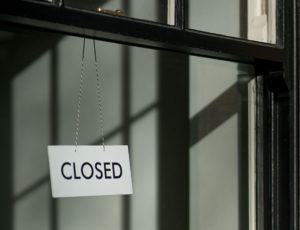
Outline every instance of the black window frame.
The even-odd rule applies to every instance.
[[[278,0],[277,14],[278,18],[277,35],[278,44],[269,44],[188,29],[185,18],[187,0],[176,0],[176,19],[175,26],[171,26],[147,21],[64,7],[38,2],[14,0],[0,6],[0,28],[5,29],[50,31],[63,34],[89,38],[122,44],[159,50],[164,50],[223,60],[250,64],[254,66],[257,79],[257,101],[258,105],[256,134],[257,138],[257,230],[278,229],[287,229],[294,230],[299,229],[299,142],[299,86],[300,70],[299,66],[300,22],[300,6],[296,0]],[[189,225],[188,190],[189,171],[188,158],[189,141],[188,100],[188,78],[163,79],[159,92],[165,100],[161,104],[161,115],[160,119],[164,125],[159,130],[168,142],[161,146],[162,151],[174,143],[174,139],[180,140],[180,144],[173,149],[176,154],[170,156],[166,155],[160,156],[161,164],[159,169],[162,176],[161,181],[171,180],[167,187],[161,182],[162,194],[159,200],[164,203],[164,207],[159,210],[161,220],[160,229],[188,229]],[[168,159],[181,160],[183,164],[181,170],[176,170],[163,166]],[[181,126],[180,133],[172,129],[172,122],[180,121]],[[169,196],[177,187],[181,187],[182,196]],[[171,82],[174,90],[165,92],[163,86]],[[170,178],[175,175],[182,179],[180,186]],[[170,124],[168,115],[172,110],[176,116]],[[175,98],[181,102],[175,106],[169,103]],[[3,219],[9,220],[11,213],[6,211]],[[167,210],[175,210],[172,216]],[[5,166],[0,170],[5,175]],[[7,200],[3,200],[2,204],[7,204]],[[174,222],[174,216],[179,220]],[[184,172],[178,175],[178,171]]]

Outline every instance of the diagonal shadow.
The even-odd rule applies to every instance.
[[[152,104],[151,104],[145,108],[135,115],[131,117],[127,123],[128,124],[123,124],[109,132],[105,135],[105,139],[108,140],[123,131],[125,126],[135,122],[141,118],[149,113],[149,112],[158,107],[158,103],[156,102]],[[43,177],[28,187],[18,194],[12,198],[12,203],[14,203],[22,199],[41,186],[49,181],[50,177],[49,174],[48,174]],[[101,143],[102,139],[97,140],[90,144],[95,145]]]
[[[1,66],[2,78],[8,79],[12,79],[14,77],[20,72],[26,68],[43,54],[48,51],[55,46],[62,37],[61,35],[51,34],[44,34],[37,32],[33,32],[29,35],[27,34],[11,33],[11,36],[5,39],[0,39],[1,50],[0,53],[0,63],[7,63]]]
[[[190,119],[190,147],[192,146],[202,139],[224,122],[236,113],[237,113],[238,107],[239,95],[237,87],[237,83],[236,83],[230,87],[202,110],[195,115]]]
[[[15,203],[25,197],[30,194],[41,186],[46,183],[50,180],[50,175],[48,174],[46,175],[25,189],[17,195],[13,197],[12,202],[13,203]]]
[[[149,112],[158,107],[158,102],[156,102],[149,104],[149,105],[136,114],[127,119],[130,119],[126,121],[122,124],[109,132],[105,135],[105,139],[107,140],[111,138],[117,134],[121,134],[119,133],[125,130],[124,129],[132,124],[149,113]],[[101,143],[102,139],[101,138],[91,143],[92,145],[96,145],[100,143]]]

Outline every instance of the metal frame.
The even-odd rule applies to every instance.
[[[117,43],[154,49],[165,50],[243,63],[253,64],[255,68],[257,79],[257,139],[257,230],[282,229],[299,230],[299,201],[299,159],[299,114],[299,83],[300,69],[299,65],[300,17],[300,5],[294,0],[278,0],[278,14],[277,36],[278,44],[272,45],[187,29],[185,15],[185,8],[188,3],[184,0],[176,0],[176,20],[175,27],[152,22],[69,8],[55,6],[38,2],[20,1],[15,0],[2,5],[0,9],[0,27],[9,28],[42,30],[108,41]],[[160,121],[162,125],[160,132],[168,141],[160,146],[162,151],[177,139],[183,142],[174,148],[173,163],[182,158],[182,152],[185,152],[181,175],[164,164],[171,157],[167,155],[159,156],[162,163],[159,169],[162,175],[161,182],[169,178],[168,170],[183,177],[182,188],[187,187],[188,175],[188,138],[186,134],[178,133],[171,128],[173,124],[182,121],[182,130],[189,131],[188,112],[188,79],[177,78],[173,79],[160,79],[162,87],[172,81],[171,90],[166,93],[161,87],[160,92],[162,97]],[[174,196],[168,196],[177,185],[172,180],[170,186],[166,187],[161,183],[164,192],[160,199],[165,204],[165,208],[160,209],[162,217],[159,229],[184,229],[188,229],[188,190],[181,189],[182,195],[179,200]],[[181,101],[175,107],[171,104],[174,97]],[[174,111],[175,117],[171,121],[168,115],[169,111]],[[168,208],[176,211],[175,216],[168,213]],[[179,96],[176,92],[179,86],[183,94]],[[168,70],[161,67],[162,74]],[[124,108],[124,113],[128,115],[128,109]],[[178,105],[182,110],[179,114]]]
[[[176,23],[179,27],[160,24],[152,22],[127,18],[111,15],[105,15],[100,13],[70,8],[63,8],[45,4],[21,1],[1,6],[0,11],[0,20],[2,25],[18,25],[27,26],[33,28],[53,31],[71,35],[81,36],[129,45],[180,52],[189,54],[245,63],[266,65],[264,64],[276,62],[276,68],[282,69],[280,65],[284,58],[284,51],[281,46],[256,42],[193,30],[184,28],[184,22]],[[177,8],[177,15],[183,15],[183,13]]]

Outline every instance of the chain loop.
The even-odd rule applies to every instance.
[[[93,40],[94,48],[95,65],[96,73],[96,84],[98,100],[98,105],[100,121],[100,127],[102,139],[102,144],[104,152],[105,150],[104,127],[104,123],[102,105],[101,89],[100,78],[98,69],[98,65],[96,51],[95,40]],[[83,48],[81,64],[80,78],[79,89],[78,99],[77,106],[76,127],[75,125],[75,152],[77,151],[78,139],[79,134],[80,116],[81,101],[83,89],[83,85],[84,67],[84,59],[85,43],[85,39],[84,37],[83,44]]]
[[[81,62],[80,80],[79,89],[78,99],[77,106],[76,127],[75,125],[75,152],[77,151],[78,139],[79,133],[80,115],[81,100],[82,94],[83,79],[84,69],[84,51],[85,41],[84,39],[83,50],[83,54]]]
[[[100,120],[100,127],[102,138],[102,143],[104,152],[105,150],[105,142],[104,127],[103,112],[102,107],[103,107],[102,103],[101,90],[100,85],[101,87],[100,81],[97,58],[96,49],[95,40],[93,40],[94,48],[95,65],[96,73],[96,83],[98,99],[99,118]]]

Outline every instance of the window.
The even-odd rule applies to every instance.
[[[81,6],[79,1],[27,1],[19,0],[2,5],[0,10],[1,40],[2,86],[1,133],[3,147],[1,172],[4,176],[1,194],[3,229],[81,229],[90,224],[91,228],[99,226],[99,221],[108,229],[220,229],[219,223],[229,229],[299,229],[299,171],[299,70],[296,64],[298,60],[298,8],[289,1],[257,1],[253,8],[249,1],[236,1],[231,5],[238,8],[231,15],[226,4],[222,15],[231,20],[230,27],[222,26],[227,21],[221,18],[197,21],[197,17],[214,16],[208,1],[198,1],[202,14],[197,16],[197,7],[192,7],[196,2],[183,0],[156,2],[148,1],[147,14],[142,13],[146,3],[122,1],[127,17],[113,12],[120,2],[99,2],[100,6],[109,11],[93,11],[95,0]],[[102,69],[108,89],[105,107],[106,115],[107,135],[112,143],[129,143],[131,147],[135,193],[132,197],[111,197],[104,199],[50,200],[45,153],[47,144],[72,143],[72,99],[76,91],[77,78],[71,78],[77,73],[74,59],[81,39],[75,37],[85,37],[102,41],[97,44],[101,58]],[[95,116],[83,118],[83,130],[82,143],[97,143],[97,131],[91,123]],[[93,105],[93,90],[86,90],[86,110],[97,109]],[[83,217],[78,206],[91,214]],[[141,151],[141,145],[151,146],[145,151]],[[258,9],[259,14],[251,14],[251,9]],[[109,214],[115,221],[111,221],[103,214]],[[90,67],[86,76],[93,75]]]

